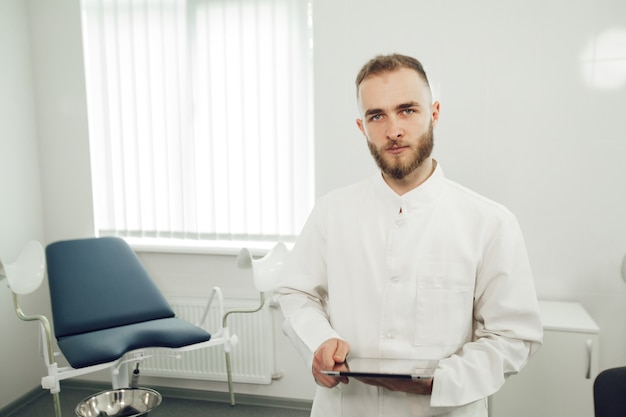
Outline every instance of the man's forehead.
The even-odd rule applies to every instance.
[[[410,102],[426,104],[424,101],[431,101],[430,89],[427,83],[417,72],[410,69],[402,68],[404,69],[369,76],[365,78],[359,87],[359,104],[363,111],[380,106],[393,107]]]

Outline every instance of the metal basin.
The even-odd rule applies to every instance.
[[[103,391],[89,397],[80,402],[75,410],[76,416],[83,417],[130,417],[147,416],[149,412],[161,403],[161,395],[156,391],[146,388],[123,388]]]

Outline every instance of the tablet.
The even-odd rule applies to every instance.
[[[346,364],[341,364],[332,370],[323,370],[322,373],[328,375],[338,377],[349,376],[367,378],[395,378],[417,380],[434,378],[433,377],[438,361],[434,360],[396,359],[364,358],[349,358]]]

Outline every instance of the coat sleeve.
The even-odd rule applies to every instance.
[[[325,239],[320,226],[320,217],[319,210],[317,206],[311,214],[287,260],[281,279],[281,286],[277,292],[280,305],[285,319],[283,323],[283,332],[287,335],[310,368],[312,366],[313,354],[318,347],[325,341],[332,338],[341,338],[337,332],[331,327],[326,307],[328,292],[324,254],[325,246]]]
[[[528,257],[520,228],[514,216],[509,214],[485,246],[484,254],[477,271],[473,308],[474,331],[473,340],[463,345],[457,353],[441,361],[435,375],[430,406],[437,407],[457,406],[470,403],[493,394],[499,390],[508,376],[518,373],[542,344],[543,332],[538,303]]]

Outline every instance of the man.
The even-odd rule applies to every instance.
[[[507,209],[447,179],[439,163],[432,158],[433,130],[439,120],[440,104],[433,101],[428,79],[421,64],[416,59],[398,54],[373,58],[357,75],[357,96],[361,117],[356,121],[381,172],[362,182],[332,192],[318,200],[287,262],[280,299],[285,319],[283,329],[309,363],[318,386],[311,416],[487,416],[487,397],[497,391],[508,376],[517,373],[541,344],[542,330],[535,290],[523,238],[516,219]],[[433,359],[440,360],[433,379],[417,381],[386,379],[352,379],[332,377],[321,373],[349,361],[348,357]]]

